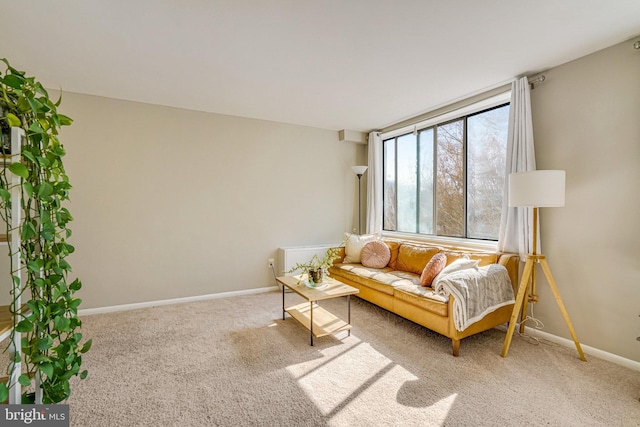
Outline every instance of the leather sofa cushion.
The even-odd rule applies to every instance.
[[[441,250],[437,247],[422,246],[402,243],[399,248],[396,269],[420,275],[431,258]]]
[[[393,270],[389,268],[379,269],[360,267],[356,267],[351,264],[334,264],[329,270],[330,276],[338,280],[342,277],[358,284],[359,285],[371,288],[388,295],[393,296],[394,290],[393,286],[372,279],[376,275],[380,276]]]
[[[448,316],[448,298],[435,294],[432,289],[423,287],[419,285],[411,287],[402,286],[395,289],[394,297],[398,300],[400,300],[441,316]],[[429,292],[429,296],[425,295]]]
[[[400,243],[393,241],[387,240],[383,240],[384,243],[389,247],[390,251],[390,259],[388,263],[389,267],[395,270],[397,270],[397,263],[398,253],[400,245]]]
[[[368,287],[390,295],[394,295],[394,289],[399,286],[403,285],[408,286],[420,286],[420,277],[414,274],[400,271],[395,271],[389,268],[380,269],[363,267],[351,264],[337,264],[330,268],[330,275],[339,280],[340,276],[346,278],[360,285]]]

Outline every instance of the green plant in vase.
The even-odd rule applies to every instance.
[[[342,243],[339,247],[330,247],[321,258],[316,253],[307,263],[298,263],[285,273],[290,274],[296,271],[301,271],[307,274],[308,281],[311,286],[322,284],[324,277],[328,275],[327,271],[340,256]]]

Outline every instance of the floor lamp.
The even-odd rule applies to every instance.
[[[538,213],[538,207],[559,207],[564,206],[565,196],[565,171],[555,170],[542,170],[536,171],[509,174],[509,207],[533,207],[533,239],[532,252],[526,255],[525,265],[508,328],[501,356],[506,357],[510,346],[518,315],[522,308],[521,319],[521,333],[524,328],[523,322],[526,317],[526,302],[537,303],[536,286],[536,265],[540,264],[577,349],[581,360],[586,361],[585,357],[570,320],[544,255],[537,253]],[[531,293],[526,296],[530,287]]]
[[[367,166],[352,166],[353,172],[357,175],[358,181],[358,235],[361,235],[361,226],[360,228],[361,222],[361,186],[360,184],[361,178],[367,169]]]

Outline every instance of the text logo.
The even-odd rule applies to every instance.
[[[65,404],[59,404],[57,405],[7,405],[0,409],[0,426],[27,426],[50,427],[69,427],[69,405]]]

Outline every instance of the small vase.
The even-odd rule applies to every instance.
[[[321,284],[324,278],[324,269],[320,268],[317,269],[309,269],[309,280],[315,284]]]

